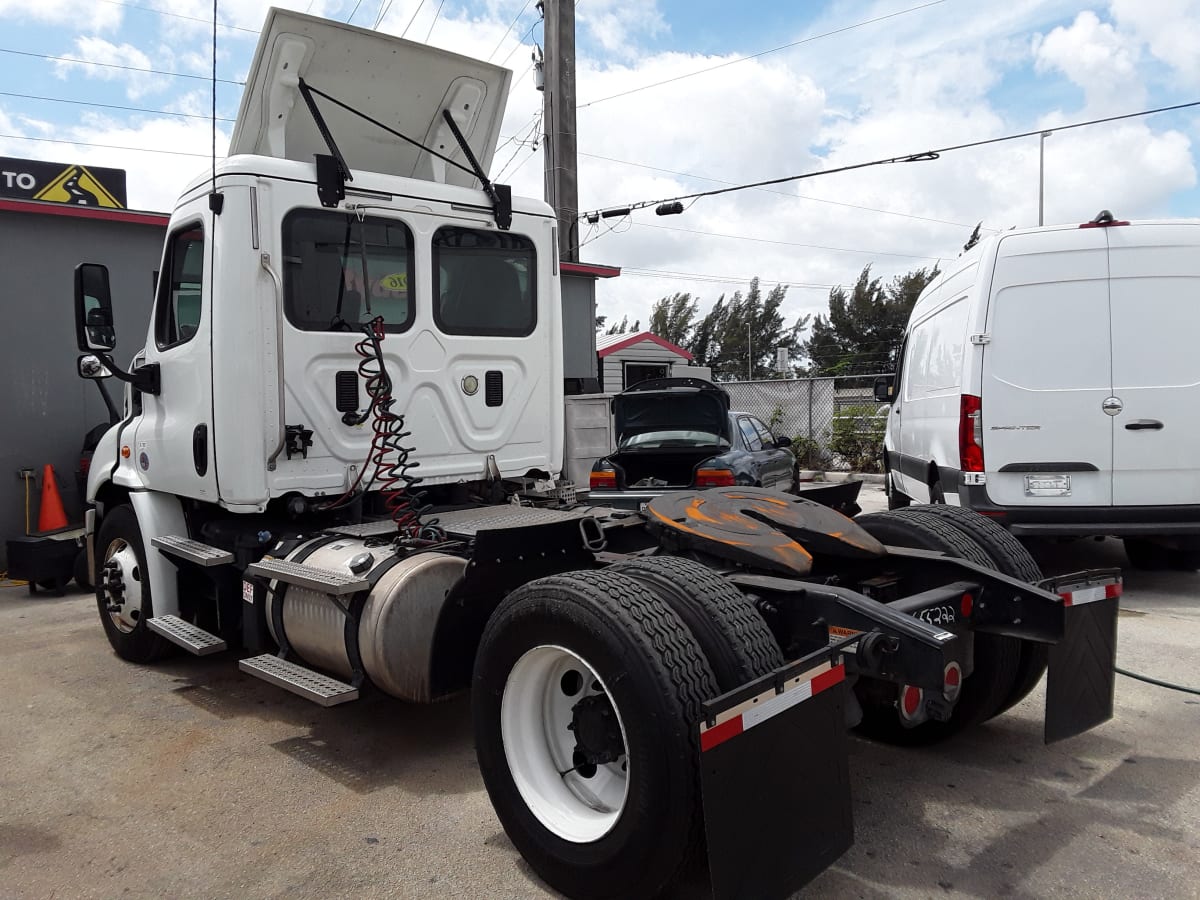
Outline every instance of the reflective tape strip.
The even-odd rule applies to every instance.
[[[1065,606],[1077,606],[1106,599],[1116,598],[1122,596],[1122,585],[1119,581],[1111,584],[1095,586],[1059,594]]]
[[[843,681],[845,676],[844,665],[839,664],[807,680],[800,682],[777,694],[772,691],[759,695],[760,701],[740,714],[721,722],[710,728],[701,725],[701,751],[706,751],[726,741]]]

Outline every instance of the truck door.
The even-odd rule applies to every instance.
[[[142,396],[142,413],[135,435],[134,460],[146,485],[155,490],[212,502],[218,498],[216,474],[212,459],[211,280],[213,252],[204,203],[196,203],[195,216],[183,219],[170,233],[165,249],[152,321],[145,351],[145,364],[158,364],[162,389],[157,396],[148,394]]]
[[[1106,229],[1094,228],[1017,234],[999,240],[987,316],[989,342],[983,346],[982,399],[982,441],[989,499],[996,504],[1022,506],[1108,506],[1112,501],[1113,420],[1103,408],[1111,394],[1112,380]]]
[[[1113,505],[1157,505],[1200,504],[1200,357],[1195,346],[1200,322],[1200,226],[1184,224],[1125,226],[1101,228],[1109,242],[1113,396],[1122,404],[1113,419]]]

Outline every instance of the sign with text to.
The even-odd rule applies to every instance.
[[[126,171],[109,168],[0,157],[0,197],[21,200],[34,200],[99,208],[126,209]]]

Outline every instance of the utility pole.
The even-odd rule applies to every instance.
[[[545,148],[545,199],[554,208],[559,224],[560,260],[579,261],[578,191],[577,164],[575,68],[575,0],[544,0],[545,78],[543,125]]]

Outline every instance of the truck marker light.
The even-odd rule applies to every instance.
[[[127,445],[121,446],[121,454],[122,458],[126,459],[130,458],[131,454],[131,448]]]
[[[956,662],[951,662],[946,665],[944,672],[944,677],[943,694],[946,700],[952,702],[956,701],[961,690],[962,684],[962,673],[960,665]]]
[[[773,687],[735,708],[741,711],[719,721],[711,729],[702,723],[700,737],[702,752],[707,751],[765,721],[843,681],[845,676],[845,666],[840,664],[814,674],[808,673],[789,680],[782,693],[776,693]]]
[[[923,690],[913,685],[905,685],[901,690],[900,712],[904,718],[910,720],[916,717],[920,709],[923,698]]]
[[[960,608],[963,617],[967,618],[971,615],[973,608],[973,596],[969,593],[965,593],[962,595]]]

